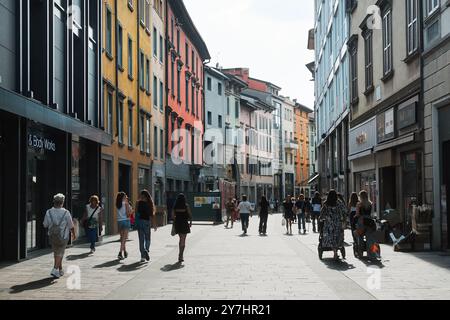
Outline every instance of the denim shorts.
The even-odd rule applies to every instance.
[[[123,221],[118,221],[118,227],[119,231],[125,230],[129,230],[131,229],[131,225],[130,220],[121,220]]]

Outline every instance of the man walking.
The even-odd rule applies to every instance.
[[[251,216],[252,208],[251,203],[247,201],[247,196],[243,194],[242,199],[242,200],[238,207],[238,211],[240,215],[242,225],[243,235],[247,235],[247,232],[249,224],[249,217]]]
[[[235,209],[235,205],[232,199],[233,198],[229,198],[227,203],[226,204],[226,213],[227,219],[225,228],[229,229],[228,228],[230,220],[231,220],[231,228],[233,228],[234,220],[233,214]]]
[[[306,234],[306,210],[305,195],[301,194],[298,199],[295,205],[297,211],[298,225],[298,229],[300,235],[301,233],[301,227],[303,227],[303,234]]]

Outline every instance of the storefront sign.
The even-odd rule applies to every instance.
[[[370,150],[376,145],[376,117],[372,118],[372,119],[357,127],[350,129],[349,136],[349,156],[355,155],[365,151]]]
[[[56,143],[53,141],[47,138],[45,138],[37,134],[29,134],[28,137],[28,146],[31,148],[36,149],[39,151],[48,151],[55,152],[56,150]]]
[[[391,109],[377,116],[377,135],[378,143],[386,141],[394,138],[395,136],[394,123],[394,108]]]
[[[402,129],[412,125],[416,123],[417,121],[417,111],[416,113],[417,106],[417,102],[401,107],[399,107],[398,112],[398,129]]]

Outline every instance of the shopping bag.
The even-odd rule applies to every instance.
[[[285,226],[286,225],[286,221],[283,217],[282,222],[282,226]]]

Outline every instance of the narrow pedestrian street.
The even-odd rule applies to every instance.
[[[117,237],[106,238],[93,257],[87,255],[88,249],[86,245],[68,248],[63,267],[78,266],[81,271],[81,290],[69,290],[67,285],[69,274],[54,282],[49,276],[52,258],[50,253],[16,264],[0,266],[0,299],[156,299],[169,300],[242,299],[283,300],[299,299],[303,300],[330,299],[450,299],[450,257],[439,253],[395,253],[390,246],[382,245],[382,269],[372,266],[369,273],[367,264],[354,258],[351,247],[347,247],[347,260],[334,263],[331,252],[325,252],[323,261],[318,260],[317,249],[318,234],[299,235],[294,224],[294,236],[286,235],[281,224],[281,215],[270,215],[269,220],[268,237],[260,237],[257,231],[258,217],[251,218],[248,237],[241,237],[240,223],[232,229],[225,229],[223,225],[194,225],[193,232],[189,237],[183,266],[174,265],[177,259],[177,237],[170,237],[170,225],[152,233],[151,264],[140,263],[137,245],[137,234],[132,232],[128,244],[129,258],[121,263],[116,258],[118,246]],[[380,275],[380,285],[367,279]],[[346,242],[351,243],[350,234],[346,234]]]

